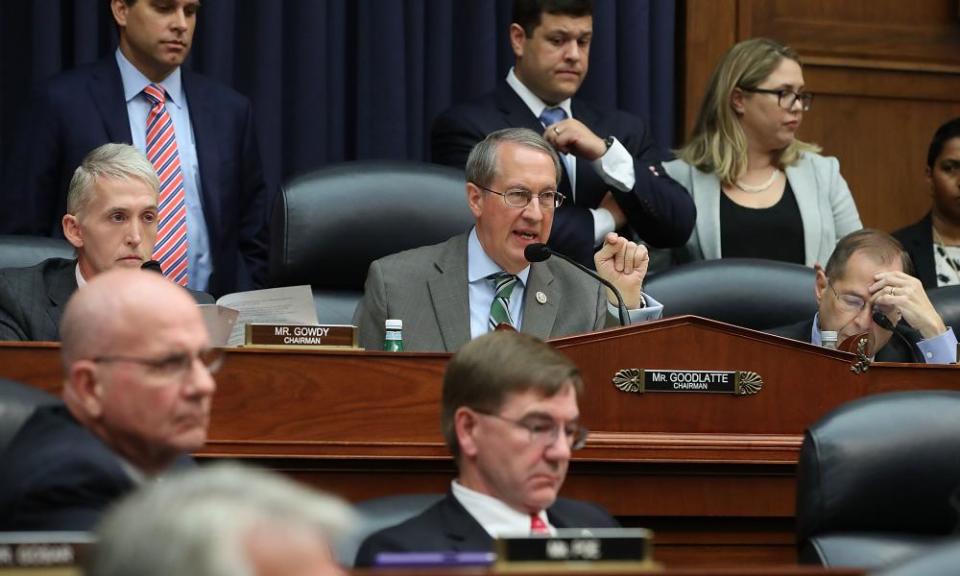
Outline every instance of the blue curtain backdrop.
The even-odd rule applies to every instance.
[[[511,0],[203,0],[189,66],[230,85],[253,101],[266,173],[272,184],[297,173],[340,161],[360,159],[426,159],[431,121],[444,108],[491,90],[513,62],[508,40]],[[675,0],[596,0],[590,69],[581,94],[594,101],[633,112],[650,121],[657,141],[666,148],[674,143],[674,44]],[[0,2],[0,153],[6,158],[21,122],[32,85],[52,75],[112,53],[117,41],[107,0],[30,0]]]

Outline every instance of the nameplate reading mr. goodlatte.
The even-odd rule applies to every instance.
[[[632,368],[618,371],[613,378],[614,385],[621,391],[633,393],[656,392],[691,392],[742,395],[756,394],[762,387],[763,381],[757,373],[748,371],[675,370],[644,370]]]
[[[248,324],[245,326],[246,334],[245,344],[255,346],[280,347],[317,347],[356,348],[357,342],[356,327],[341,325],[304,325]]]

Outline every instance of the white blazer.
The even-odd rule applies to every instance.
[[[825,265],[839,239],[849,233],[863,228],[847,183],[840,174],[838,159],[805,152],[795,165],[787,167],[786,174],[799,208],[804,232],[805,264],[812,267],[816,262]],[[720,180],[714,173],[705,173],[678,159],[664,164],[667,173],[690,193],[694,200],[697,210],[696,226],[685,246],[675,251],[675,258],[680,262],[722,258],[720,222]]]

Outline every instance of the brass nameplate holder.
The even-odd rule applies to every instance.
[[[698,393],[729,394],[740,396],[757,394],[762,388],[764,382],[758,373],[750,371],[675,370],[645,370],[633,368],[619,370],[613,377],[612,382],[620,391],[641,394],[649,392]]]
[[[653,538],[651,531],[641,528],[607,528],[603,529],[563,529],[550,536],[501,537],[495,541],[497,560],[493,568],[495,573],[523,573],[528,572],[551,573],[587,570],[592,573],[634,572],[638,570],[651,570],[659,567],[652,561]]]
[[[274,348],[340,349],[354,349],[358,347],[358,332],[356,326],[340,325],[301,325],[279,324],[245,324],[245,345],[252,346]]]

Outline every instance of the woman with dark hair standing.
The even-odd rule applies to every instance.
[[[712,75],[691,139],[677,151],[678,159],[664,165],[668,173],[692,194],[698,211],[696,227],[686,245],[674,252],[677,262],[726,257],[754,257],[811,265],[826,262],[839,238],[862,227],[858,212],[835,158],[819,156],[820,147],[796,139],[804,112],[809,110],[814,95],[806,92],[798,53],[767,38],[757,38],[740,42],[726,53]]]
[[[955,118],[942,125],[935,133],[928,150],[926,174],[932,199],[932,210],[922,219],[916,223],[893,233],[910,255],[915,267],[916,274],[926,289],[960,284],[960,118]]]

